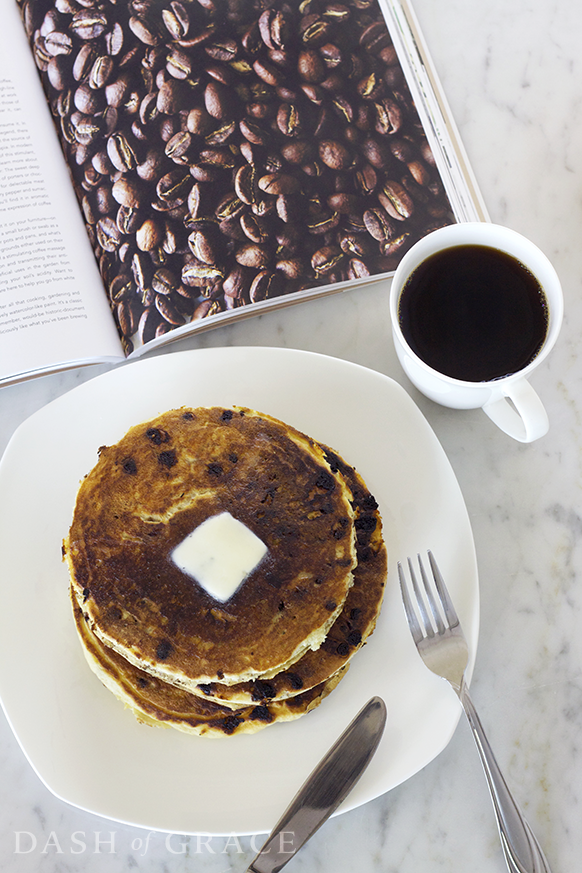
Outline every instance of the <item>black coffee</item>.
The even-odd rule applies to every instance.
[[[548,326],[548,304],[540,284],[527,268],[512,256],[493,248],[479,245],[462,245],[438,252],[428,258],[413,272],[402,290],[399,303],[399,321],[404,337],[414,352],[430,367],[453,378],[473,382],[494,380],[520,370],[532,361],[544,343]]]

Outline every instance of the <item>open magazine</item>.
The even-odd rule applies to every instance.
[[[442,224],[488,218],[411,8],[404,0],[293,0],[94,0],[5,0],[2,7],[3,51],[0,60],[0,385],[89,363],[124,360],[189,334],[246,316],[386,278],[413,242]]]

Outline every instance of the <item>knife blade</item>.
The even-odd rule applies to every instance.
[[[247,869],[246,873],[278,873],[332,814],[347,796],[367,767],[377,748],[383,732],[386,720],[386,709],[383,699],[374,695],[354,718],[309,776],[279,820],[260,851]]]

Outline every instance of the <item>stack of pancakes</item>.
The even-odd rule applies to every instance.
[[[297,718],[316,706],[340,682],[353,656],[373,631],[384,593],[386,558],[378,507],[358,473],[331,450],[276,419],[248,408],[175,409],[132,429],[114,446],[100,448],[98,463],[80,485],[71,529],[63,545],[71,576],[71,594],[77,629],[88,661],[103,683],[132,709],[140,721],[171,726],[203,736],[253,732],[271,723]],[[172,551],[205,521],[227,512],[263,542],[267,552],[227,600],[219,600],[171,559]]]

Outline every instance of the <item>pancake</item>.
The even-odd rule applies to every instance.
[[[75,596],[95,636],[135,667],[194,694],[199,686],[216,682],[227,685],[273,677],[292,666],[309,650],[319,649],[342,610],[352,583],[356,560],[355,513],[348,484],[324,448],[290,426],[247,408],[176,409],[132,428],[115,446],[100,448],[98,463],[80,485],[70,532],[64,546]],[[172,550],[207,519],[228,511],[267,546],[267,554],[228,601],[220,602],[170,560]]]
[[[87,662],[104,686],[128,707],[139,721],[150,725],[172,727],[188,733],[208,737],[221,737],[244,733],[254,733],[272,724],[296,719],[315,708],[336,686],[346,672],[345,667],[324,683],[287,701],[248,705],[241,708],[231,709],[203,699],[160,680],[132,665],[111,649],[103,645],[91,631],[74,595],[71,591],[76,626]]]
[[[290,668],[267,680],[257,680],[230,686],[217,683],[197,687],[196,693],[203,694],[206,698],[227,706],[239,706],[247,704],[288,699],[326,681],[351,660],[373,632],[383,601],[387,571],[387,557],[382,535],[382,523],[377,503],[359,474],[330,449],[322,445],[331,468],[339,471],[350,489],[355,518],[357,565],[354,570],[354,583],[348,594],[342,612],[332,626],[320,648],[315,651],[310,650]]]

